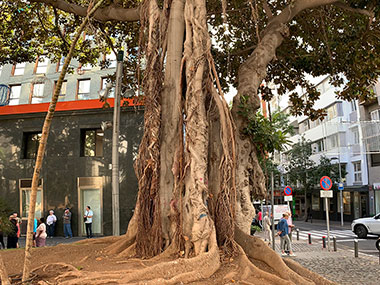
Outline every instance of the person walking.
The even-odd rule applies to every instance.
[[[90,207],[91,206],[87,206],[86,209],[84,216],[84,221],[86,226],[86,230],[87,238],[91,238],[93,237],[92,232],[92,224],[93,212]]]
[[[44,247],[46,244],[46,239],[47,235],[46,230],[45,220],[42,216],[40,219],[40,224],[37,229],[36,232],[36,247]]]
[[[268,211],[266,211],[265,214],[263,221],[264,236],[264,240],[267,241],[267,238],[269,242],[268,245],[271,245],[272,239],[271,222]]]
[[[71,238],[73,237],[71,227],[71,220],[72,214],[69,210],[69,208],[66,208],[64,213],[63,216],[63,220],[64,232],[65,238]]]
[[[55,227],[57,220],[56,215],[55,217],[54,212],[55,211],[51,210],[49,211],[49,215],[46,220],[47,230],[47,238],[53,238],[54,236],[55,231]]]
[[[289,218],[288,213],[284,213],[283,216],[278,224],[278,236],[279,234],[281,240],[280,245],[281,251],[281,255],[284,256],[286,255],[285,250],[289,249],[289,255],[291,256],[295,256],[294,252],[293,254],[291,243],[288,235],[288,231],[289,227],[287,222],[288,218]]]
[[[258,207],[258,212],[257,216],[258,222],[259,227],[262,229],[262,210],[259,208]]]

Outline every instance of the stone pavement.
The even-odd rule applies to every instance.
[[[293,250],[297,257],[284,257],[293,259],[305,267],[323,276],[328,279],[337,283],[346,285],[350,284],[361,285],[376,285],[380,284],[380,266],[378,257],[367,255],[360,253],[358,258],[354,258],[354,251],[346,247],[339,244],[337,252],[332,251],[328,252],[327,249],[322,249],[322,245],[320,242],[314,243],[310,245],[304,240],[297,241],[294,235],[293,242]],[[276,237],[276,251],[280,254],[280,242],[279,237]],[[264,237],[262,233],[254,234],[262,238]]]

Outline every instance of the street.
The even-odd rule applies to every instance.
[[[343,227],[341,227],[340,222],[332,221],[330,223],[330,229],[331,247],[333,246],[332,241],[333,236],[335,236],[337,241],[337,247],[340,248],[343,246],[349,250],[354,251],[354,239],[358,240],[359,254],[365,254],[378,256],[379,252],[376,248],[375,243],[378,237],[374,235],[368,235],[366,239],[360,239],[351,231],[350,222],[345,222]],[[299,229],[299,239],[308,242],[308,235],[310,232],[312,239],[312,244],[317,243],[322,244],[322,237],[325,236],[326,238],[326,245],[327,243],[327,230],[326,221],[320,220],[313,220],[313,223],[301,221],[294,221],[295,226]],[[296,237],[296,232],[293,232],[293,239],[297,238]]]

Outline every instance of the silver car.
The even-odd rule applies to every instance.
[[[353,220],[351,227],[352,231],[360,238],[366,238],[367,234],[378,235],[380,236],[380,213],[373,217],[363,218]]]

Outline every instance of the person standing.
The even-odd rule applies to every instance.
[[[17,225],[17,220],[12,214],[9,218],[11,226],[11,229],[9,233],[8,232],[7,244],[7,248],[17,248],[18,239],[17,234],[18,230]]]
[[[288,231],[289,227],[287,222],[288,218],[289,218],[288,213],[284,213],[282,218],[278,224],[278,234],[280,237],[281,241],[280,245],[281,249],[281,255],[284,256],[286,255],[285,250],[289,249],[289,255],[291,256],[295,256],[292,250],[291,243],[288,235]]]
[[[57,219],[55,215],[53,210],[50,210],[49,213],[49,215],[46,220],[47,230],[47,237],[53,238],[55,231],[55,225],[57,221]]]
[[[86,226],[86,230],[87,238],[92,238],[92,224],[93,212],[90,207],[91,206],[87,206],[86,209],[84,216],[84,221]]]
[[[261,229],[262,229],[262,212],[260,208],[258,208],[258,212],[259,211],[257,216],[258,218],[258,224]]]
[[[63,216],[63,220],[64,232],[65,238],[71,238],[73,237],[71,227],[71,220],[72,214],[69,210],[69,208],[66,208],[64,213]]]
[[[46,229],[45,220],[42,216],[40,219],[40,224],[37,229],[36,232],[36,247],[44,247],[46,244],[46,236],[47,238]]]
[[[266,211],[265,214],[263,221],[264,237],[265,242],[268,238],[269,244],[267,245],[271,245],[272,239],[271,223],[271,219],[270,219],[268,211]]]

